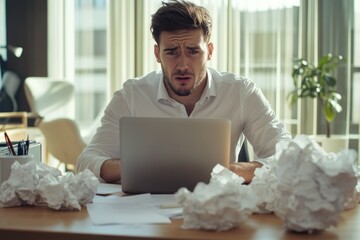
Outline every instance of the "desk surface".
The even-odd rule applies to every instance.
[[[250,216],[248,220],[237,228],[229,231],[221,232],[210,232],[198,230],[187,230],[181,229],[182,219],[173,220],[171,224],[139,225],[115,225],[99,226],[93,225],[84,206],[81,211],[68,212],[52,210],[46,207],[30,207],[0,208],[0,233],[1,239],[23,239],[30,240],[35,239],[39,240],[46,239],[75,239],[79,240],[106,239],[200,239],[255,239],[262,240],[281,239],[285,240],[306,239],[344,239],[349,240],[356,239],[360,239],[360,207],[343,212],[342,217],[337,227],[332,227],[324,231],[311,235],[294,233],[285,230],[280,219],[271,214],[255,214]]]

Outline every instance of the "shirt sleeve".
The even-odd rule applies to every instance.
[[[76,171],[79,172],[87,169],[91,170],[101,181],[100,172],[103,162],[109,159],[120,159],[120,135],[119,122],[121,117],[128,116],[131,114],[124,99],[121,91],[117,91],[108,105],[105,110],[103,118],[101,120],[101,126],[97,130],[95,135],[91,141],[82,152],[77,160],[76,167]]]
[[[263,94],[259,87],[252,82],[249,82],[245,95],[243,107],[243,116],[245,116],[244,127],[243,131],[245,136],[251,144],[257,157],[262,158],[266,158],[275,154],[275,147],[278,142],[282,140],[291,140],[291,136],[282,122],[278,120],[278,119],[270,104]]]

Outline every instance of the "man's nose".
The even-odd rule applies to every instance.
[[[188,69],[189,65],[189,57],[185,55],[187,54],[181,54],[181,56],[179,56],[178,61],[177,67],[180,69]]]

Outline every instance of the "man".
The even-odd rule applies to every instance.
[[[159,117],[225,118],[231,120],[231,162],[230,169],[250,182],[254,175],[254,169],[263,165],[259,162],[235,163],[236,159],[235,149],[238,143],[243,143],[243,133],[252,145],[258,157],[264,158],[273,155],[275,151],[275,144],[280,140],[291,138],[283,124],[279,122],[269,104],[258,87],[252,82],[229,73],[220,73],[213,69],[207,68],[207,62],[211,59],[214,48],[213,44],[210,40],[212,22],[208,11],[204,8],[185,1],[172,1],[164,4],[152,17],[151,30],[155,41],[154,52],[157,62],[161,64],[162,71],[150,73],[142,78],[127,80],[122,89],[116,92],[105,110],[101,126],[91,142],[82,153],[77,162],[77,171],[81,171],[87,168],[93,171],[95,175],[107,182],[115,182],[121,179],[120,173],[121,165],[119,143],[119,119],[126,116]]]

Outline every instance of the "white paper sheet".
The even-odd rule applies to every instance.
[[[176,199],[174,194],[151,194],[151,199],[150,204],[152,204],[157,210],[157,212],[164,216],[166,216],[170,218],[181,218],[183,215],[183,209],[181,205],[177,203]]]
[[[158,213],[157,213],[155,209],[147,206],[143,206],[138,204],[126,203],[128,204],[118,203],[94,203],[92,204],[88,204],[87,207],[88,212],[93,223],[98,225],[107,224],[160,224],[158,223],[166,224],[171,223],[169,218]]]
[[[119,192],[122,192],[122,189],[120,184],[114,184],[104,183],[100,183],[97,189],[96,195],[97,194],[102,195],[111,194]]]
[[[159,195],[143,194],[128,196],[115,195],[114,194],[106,196],[95,196],[92,204],[87,204],[87,209],[90,217],[93,223],[98,225],[117,224],[146,224],[171,223],[170,218],[178,217],[182,216],[182,208],[177,205],[175,200],[174,195]]]

